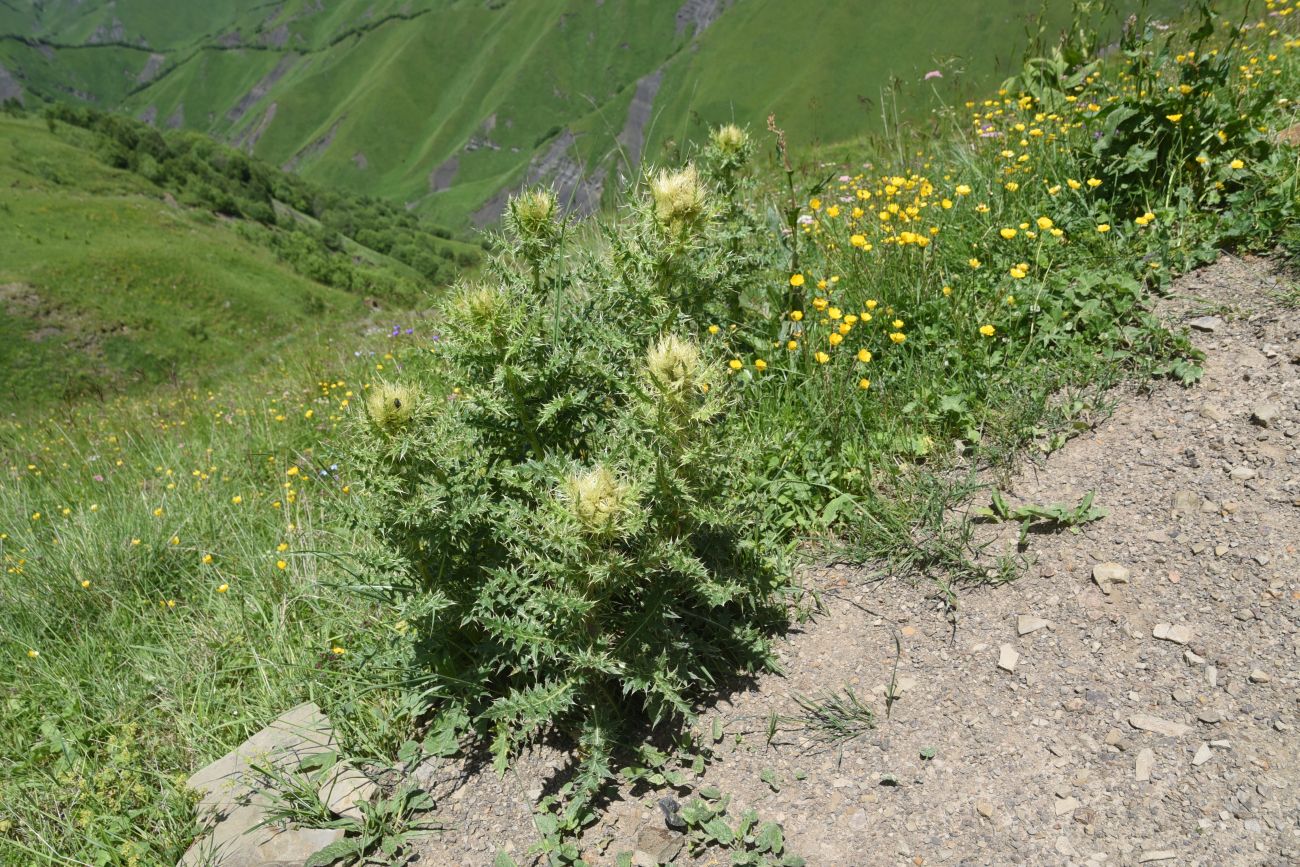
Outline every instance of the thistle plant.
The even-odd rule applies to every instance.
[[[426,397],[406,419],[355,425],[348,439],[357,495],[348,501],[369,543],[362,556],[372,587],[386,587],[408,630],[402,635],[413,677],[428,685],[440,719],[467,725],[484,738],[501,769],[532,737],[555,729],[583,746],[578,790],[590,794],[607,779],[618,743],[641,726],[684,722],[702,691],[731,673],[767,664],[767,634],[784,619],[778,571],[756,549],[742,495],[754,448],[728,426],[726,411],[740,396],[695,340],[695,287],[724,270],[729,240],[713,228],[708,189],[693,168],[656,175],[650,196],[636,199],[628,218],[602,227],[609,244],[572,251],[538,299],[531,255],[549,251],[550,206],[546,194],[524,195],[512,202],[509,221],[523,254],[489,263],[490,282],[460,287],[444,300],[442,350],[408,361],[403,373]],[[672,258],[675,280],[665,289],[661,265]],[[535,312],[549,304],[560,313],[552,320]]]
[[[392,434],[398,431],[409,422],[417,409],[421,398],[420,392],[414,387],[397,383],[380,383],[371,389],[366,397],[365,406],[369,419],[376,429],[385,434]]]
[[[510,198],[505,215],[505,223],[517,246],[519,253],[529,266],[535,294],[541,296],[541,272],[547,259],[558,250],[562,239],[562,227],[559,217],[559,206],[554,192],[545,188],[535,188]]]
[[[708,193],[693,164],[677,170],[661,170],[649,181],[654,210],[654,216],[661,230],[672,245],[679,248],[687,245],[697,237],[709,215]]]

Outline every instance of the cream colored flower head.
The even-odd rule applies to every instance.
[[[422,396],[418,389],[408,385],[393,383],[380,383],[370,389],[365,400],[366,409],[370,419],[377,429],[388,434],[396,433],[408,423],[420,403]]]
[[[747,147],[749,139],[748,134],[741,128],[734,124],[726,124],[715,129],[711,134],[711,139],[713,143],[721,152],[730,156],[739,154]]]
[[[708,209],[707,192],[700,179],[694,165],[689,165],[677,171],[661,170],[650,182],[656,220],[665,229],[674,234],[683,234],[693,229],[705,218]]]
[[[604,465],[599,464],[588,471],[571,475],[566,481],[564,493],[568,507],[583,529],[590,533],[598,535],[607,533],[617,528],[621,518],[630,504],[630,487],[622,482]]]
[[[554,192],[545,188],[536,188],[522,192],[509,200],[506,217],[508,226],[523,248],[526,255],[534,256],[550,252],[558,243],[560,232],[558,203]]]
[[[694,343],[683,340],[674,335],[666,335],[658,340],[648,351],[646,361],[646,373],[652,381],[665,395],[678,399],[699,390],[701,385],[700,378],[701,367],[700,350]]]

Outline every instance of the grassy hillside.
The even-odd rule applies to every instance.
[[[1197,379],[1199,354],[1149,311],[1172,277],[1229,249],[1269,249],[1300,222],[1300,151],[1289,142],[1300,78],[1299,18],[1290,2],[1239,30],[1220,18],[1201,30],[1141,26],[1085,80],[1053,75],[1022,82],[941,117],[938,131],[839,148],[837,162],[773,178],[743,135],[719,135],[693,167],[623,191],[619,209],[565,233],[545,195],[533,196],[493,275],[443,303],[439,329],[339,340],[328,351],[286,335],[342,327],[358,297],[303,279],[268,238],[297,225],[336,232],[345,251],[400,271],[348,224],[377,205],[294,193],[294,183],[180,134],[163,149],[133,126],[4,120],[0,132],[0,286],[6,286],[5,374],[52,340],[41,381],[29,375],[24,409],[68,373],[63,356],[94,358],[73,339],[115,321],[134,329],[130,351],[177,352],[243,374],[209,391],[165,386],[0,425],[0,864],[173,865],[197,833],[183,779],[301,700],[317,700],[339,726],[340,749],[386,779],[432,753],[494,749],[503,766],[530,736],[577,738],[580,772],[538,802],[538,851],[504,856],[561,865],[619,857],[616,851],[578,851],[592,798],[617,774],[687,804],[706,795],[689,769],[709,751],[664,756],[714,685],[765,662],[771,620],[790,614],[785,556],[810,538],[842,542],[835,554],[932,583],[934,598],[957,623],[962,583],[1012,579],[1016,560],[987,569],[962,518],[981,482],[1028,449],[1050,451],[1087,426],[1104,404],[1097,390],[1128,375]],[[396,836],[406,818],[399,793],[367,828]],[[730,830],[708,844],[715,861],[740,863],[756,853],[724,850]],[[320,823],[320,810],[284,792],[291,815]],[[856,705],[858,684],[826,683]],[[383,864],[376,834],[360,845]],[[641,747],[652,720],[665,736]]]
[[[269,169],[227,164],[227,170],[251,172],[241,186],[219,171],[221,149],[203,152],[208,175],[187,174],[192,149],[211,146],[199,137],[186,140],[191,152],[154,140],[158,159],[143,156],[144,141],[131,151],[103,132],[59,122],[0,115],[0,369],[6,371],[0,391],[0,414],[29,415],[67,398],[107,394],[138,384],[240,373],[341,329],[365,316],[368,303],[409,305],[434,285],[409,265],[364,244],[389,248],[394,237],[427,258],[440,243],[451,257],[471,254],[468,245],[438,238],[384,216],[380,228],[362,202],[325,197]],[[430,267],[441,274],[444,260],[433,257]],[[119,126],[120,135],[133,135],[135,126]],[[298,209],[316,208],[323,220]]]
[[[210,131],[259,156],[333,186],[384,196],[454,224],[491,222],[500,212],[503,190],[544,179],[585,208],[610,197],[619,173],[646,156],[657,158],[720,122],[735,121],[758,129],[774,111],[797,144],[840,140],[880,126],[882,98],[903,91],[906,113],[922,118],[938,97],[949,100],[1010,70],[1027,29],[1040,21],[1051,32],[1070,22],[1068,0],[985,0],[955,16],[944,0],[899,4],[819,4],[815,12],[795,0],[608,0],[547,0],[543,2],[444,0],[351,0],[328,4],[297,0],[271,6],[244,0],[162,9],[158,0],[66,1],[2,12],[0,64],[29,99],[83,99],[101,107],[119,107],[160,125]],[[945,78],[923,82],[931,69],[942,69]]]

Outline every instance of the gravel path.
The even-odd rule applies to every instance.
[[[779,656],[787,675],[766,677],[704,715],[704,732],[718,716],[726,733],[701,781],[733,795],[733,815],[747,806],[784,825],[789,848],[814,865],[937,864],[1279,865],[1300,863],[1300,629],[1300,312],[1279,302],[1284,281],[1263,261],[1224,260],[1177,282],[1162,315],[1193,326],[1193,339],[1207,354],[1205,380],[1192,390],[1166,382],[1120,392],[1111,417],[1012,479],[1005,489],[1012,504],[1074,502],[1091,490],[1109,516],[1072,532],[1030,535],[1024,577],[1008,587],[962,590],[955,632],[925,586],[845,567],[823,567],[809,577],[824,589],[826,613],[782,643]],[[456,765],[433,765],[423,770],[451,831],[422,845],[421,865],[488,864],[498,848],[522,857],[533,841],[531,806],[562,755],[540,746],[501,781],[488,771],[462,778]],[[878,727],[848,742],[838,755],[789,721],[802,713],[794,698],[846,688],[870,701]],[[632,849],[639,833],[665,825],[655,803],[666,791],[625,792],[583,841],[592,864],[613,864],[616,852]],[[1015,526],[986,525],[980,530],[992,553],[1015,550]],[[902,692],[886,719],[884,695],[896,662],[894,634],[902,645],[896,671]],[[727,864],[726,852],[678,856],[680,865]],[[781,722],[769,746],[767,728],[774,713]]]

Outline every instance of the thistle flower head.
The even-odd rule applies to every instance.
[[[372,424],[383,433],[394,434],[408,423],[418,406],[422,396],[418,389],[411,386],[394,383],[380,383],[372,388],[366,396],[365,405]]]
[[[599,464],[590,470],[572,475],[566,480],[565,491],[567,503],[573,515],[587,532],[594,534],[603,534],[615,528],[622,514],[629,504],[630,487],[620,481],[603,465]]]
[[[530,258],[539,258],[553,250],[558,243],[560,234],[557,198],[551,190],[544,188],[536,188],[522,192],[509,200],[506,217],[507,224],[521,246],[525,255]]]
[[[729,156],[736,156],[742,153],[748,145],[749,139],[748,134],[741,128],[734,124],[726,124],[712,131],[710,137],[713,144],[722,154]]]
[[[672,234],[683,235],[695,228],[706,216],[708,203],[706,190],[699,178],[696,167],[689,165],[677,171],[661,170],[650,182],[656,219],[661,226]]]
[[[679,399],[701,388],[699,373],[701,369],[699,348],[693,343],[681,339],[674,335],[666,335],[658,340],[648,351],[646,359],[646,373],[653,382],[665,395]]]

